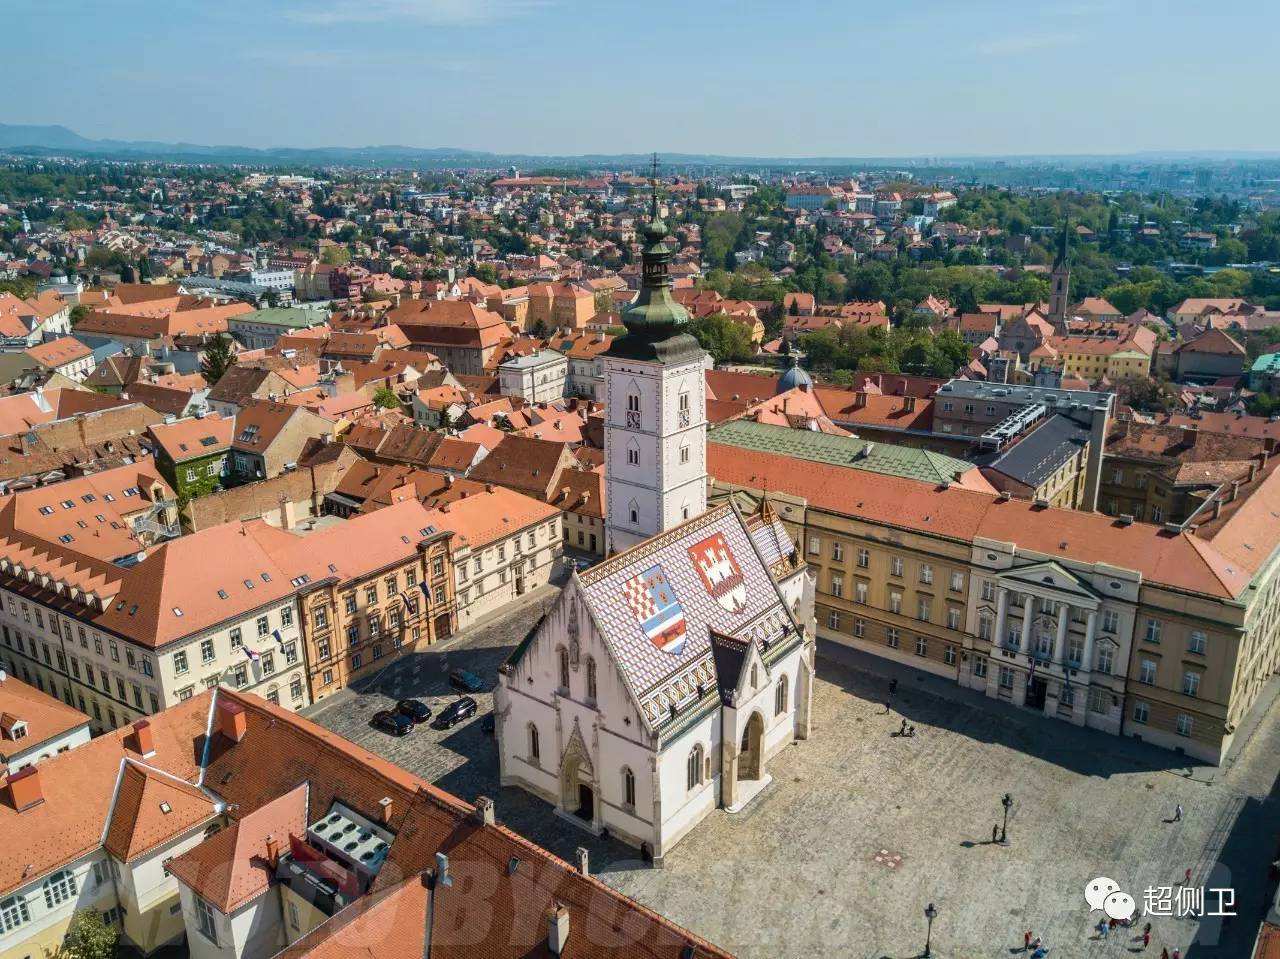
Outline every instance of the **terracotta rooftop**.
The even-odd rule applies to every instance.
[[[0,764],[15,753],[35,750],[41,745],[89,723],[89,717],[75,708],[11,675],[7,675],[0,683]],[[25,723],[25,736],[16,740],[11,737],[16,722]]]

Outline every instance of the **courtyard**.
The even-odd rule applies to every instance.
[[[551,587],[431,650],[399,661],[358,690],[345,691],[307,711],[312,719],[470,801],[483,794],[495,799],[499,820],[567,860],[584,845],[594,873],[612,886],[745,959],[812,957],[906,959],[923,954],[926,934],[925,906],[936,904],[931,953],[943,959],[1020,955],[1024,930],[1042,937],[1052,956],[1103,957],[1141,951],[1128,929],[1098,940],[1082,890],[1097,875],[1112,878],[1142,906],[1147,887],[1176,887],[1191,869],[1191,887],[1234,888],[1236,920],[1152,915],[1152,957],[1179,947],[1185,959],[1246,958],[1267,901],[1267,867],[1275,857],[1280,824],[1274,793],[1280,757],[1276,704],[1228,769],[1188,765],[1175,754],[1048,720],[924,676],[820,644],[811,740],[788,747],[768,764],[774,784],[739,814],[717,810],[669,854],[662,869],[648,868],[627,846],[578,830],[521,790],[498,788],[495,745],[480,727],[492,694],[479,693],[480,715],[445,733],[423,727],[398,740],[370,728],[372,713],[407,695],[422,698],[436,711],[454,698],[446,674],[459,666],[479,673],[492,686],[497,667],[556,594]],[[990,842],[1005,792],[1012,794],[1007,846]],[[888,669],[900,680],[887,714]],[[904,718],[917,729],[913,737],[895,736]],[[1182,822],[1168,822],[1179,803],[1185,808]]]

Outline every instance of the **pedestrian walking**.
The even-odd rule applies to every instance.
[[[901,722],[901,728],[900,726],[899,736],[905,736],[907,733],[907,728],[908,724],[906,719],[904,717]]]
[[[1171,959],[1181,959],[1181,954],[1179,949],[1175,948],[1172,953]]]
[[[1100,939],[1104,940],[1108,937],[1109,927],[1107,921],[1104,919],[1100,919],[1096,927]]]
[[[1173,822],[1177,822],[1181,821],[1183,814],[1183,806],[1180,804],[1176,804],[1174,813]]]
[[[1143,931],[1144,935],[1149,935],[1152,928],[1152,924],[1148,921],[1144,926]]]
[[[885,702],[885,714],[888,715],[891,711],[891,704],[887,699]]]
[[[1161,959],[1169,959],[1169,953],[1167,947],[1162,947]]]
[[[897,689],[898,681],[895,677],[889,681],[889,692],[891,696],[895,694]]]
[[[994,844],[998,842],[999,828],[997,824],[993,824],[992,830],[992,834],[991,843]],[[1028,932],[1028,936],[1030,935]]]
[[[1028,930],[1024,932],[1024,951],[1030,951],[1032,932]]]
[[[1143,947],[1144,951],[1148,946],[1150,941],[1150,935],[1149,931],[1143,933],[1142,939],[1143,943]]]
[[[1192,871],[1191,868],[1187,868],[1184,873],[1183,886],[1189,886],[1191,882],[1191,875]]]

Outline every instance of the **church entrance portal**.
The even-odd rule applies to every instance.
[[[578,807],[575,811],[575,815],[587,822],[593,821],[594,815],[594,797],[592,788],[587,784],[581,782],[578,786]]]

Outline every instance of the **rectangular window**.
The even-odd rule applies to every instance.
[[[839,542],[833,542],[832,547],[832,559],[840,563],[843,559],[843,544]]]
[[[1178,734],[1184,737],[1190,737],[1193,729],[1193,719],[1190,715],[1184,714],[1177,715],[1176,727]]]
[[[991,617],[986,613],[982,613],[979,618],[978,623],[978,638],[988,641],[992,639],[993,623]]]
[[[915,649],[916,655],[923,657],[927,655],[927,641],[925,637],[921,636],[916,637]]]
[[[202,898],[194,897],[194,909],[196,916],[196,924],[199,932],[215,946],[218,946],[217,923],[212,909]]]
[[[1103,674],[1111,674],[1113,668],[1114,652],[1113,648],[1108,645],[1103,645],[1098,647],[1097,656],[1097,671]]]
[[[855,595],[856,601],[860,604],[866,604],[868,595],[868,584],[862,580],[855,583]]]
[[[1009,690],[1013,689],[1014,679],[1014,673],[1011,667],[1001,665],[999,675],[999,686],[1004,689]]]
[[[188,669],[187,655],[185,651],[180,651],[173,654],[173,666],[175,674],[180,675],[186,673]]]
[[[1117,633],[1119,628],[1119,619],[1118,612],[1110,609],[1103,610],[1102,621],[1102,631],[1110,633]]]
[[[269,621],[268,617],[264,615],[257,618],[256,623],[257,633],[258,637],[264,637],[268,635],[270,631]]]
[[[988,671],[988,662],[985,656],[974,656],[972,667],[973,675],[978,678],[986,678]]]
[[[931,613],[931,603],[929,599],[925,598],[918,598],[917,618],[921,621],[926,622],[930,621]]]
[[[1109,705],[1107,701],[1108,696],[1107,691],[1100,687],[1090,687],[1087,702],[1087,707],[1091,712],[1100,713],[1105,713],[1109,711]]]
[[[858,638],[863,638],[865,631],[865,622],[861,619],[855,619],[854,624],[853,635]]]
[[[949,629],[956,630],[961,629],[961,610],[957,607],[948,607],[947,614],[947,625]]]
[[[1156,644],[1160,642],[1162,626],[1161,621],[1153,618],[1148,618],[1146,624],[1145,641],[1149,643]]]
[[[1156,681],[1157,667],[1156,661],[1148,659],[1142,659],[1140,665],[1139,682],[1148,685],[1154,685]]]
[[[280,609],[279,614],[282,628],[291,626],[293,622],[293,612],[292,607],[287,606]]]
[[[808,551],[811,555],[820,555],[821,549],[821,545],[819,537],[815,536],[809,536]]]
[[[1189,635],[1187,647],[1188,652],[1199,655],[1204,655],[1206,646],[1206,634],[1198,630],[1193,630]]]
[[[902,578],[904,569],[904,563],[901,557],[895,556],[891,558],[891,576]]]
[[[232,650],[243,645],[242,632],[241,627],[235,627],[230,630],[230,643]]]
[[[869,550],[865,548],[859,548],[857,552],[857,564],[859,568],[869,568]]]
[[[378,591],[376,583],[366,585],[365,592],[366,603],[370,604],[374,604],[378,602]]]
[[[313,609],[312,614],[313,620],[315,627],[320,629],[327,628],[328,624],[327,619],[327,607],[320,606]]]
[[[1146,724],[1149,719],[1149,708],[1148,704],[1142,701],[1135,701],[1132,716],[1133,722],[1140,724]]]
[[[828,619],[828,625],[831,630],[839,630],[840,624],[840,616],[838,611],[830,609]]]
[[[349,593],[344,596],[344,606],[345,612],[349,615],[355,614],[357,607],[357,599],[354,593]]]
[[[898,648],[900,644],[900,637],[899,630],[893,626],[886,629],[886,635],[887,645],[892,648]]]
[[[944,648],[944,662],[948,665],[954,665],[956,661],[956,647],[948,643]]]
[[[895,592],[890,592],[890,610],[896,614],[900,614],[901,610],[901,604],[902,598],[901,593]]]
[[[301,677],[294,676],[290,684],[290,692],[292,699],[297,700],[302,698],[303,692],[303,686]]]
[[[949,587],[951,591],[959,593],[963,591],[964,587],[964,577],[962,573],[954,570],[951,574]]]
[[[1197,696],[1201,678],[1201,674],[1193,670],[1189,670],[1184,673],[1183,688],[1182,690],[1185,695],[1193,697]]]
[[[832,574],[831,579],[831,592],[833,596],[840,597],[843,595],[843,577],[838,575]]]
[[[929,585],[933,584],[933,572],[931,564],[921,564],[919,571],[919,580],[922,584]]]

